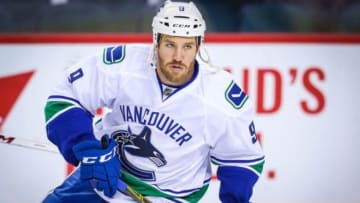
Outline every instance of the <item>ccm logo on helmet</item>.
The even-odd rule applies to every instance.
[[[187,24],[173,24],[173,27],[182,28],[190,28],[191,26]]]

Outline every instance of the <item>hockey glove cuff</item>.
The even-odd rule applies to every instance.
[[[102,139],[102,142],[95,140],[84,141],[78,144],[73,147],[73,151],[76,157],[80,162],[80,178],[86,181],[90,181],[92,187],[100,191],[103,191],[106,196],[111,197],[116,193],[118,183],[120,176],[120,171],[121,165],[119,160],[116,154],[116,144],[115,140],[109,139],[106,135],[105,139]]]

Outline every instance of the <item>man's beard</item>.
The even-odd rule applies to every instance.
[[[173,84],[180,85],[186,82],[187,82],[188,78],[187,76],[190,69],[184,63],[180,62],[173,61],[171,62],[165,63],[159,58],[158,60],[159,64],[158,62],[159,68],[158,66],[158,71],[162,73],[162,74],[168,82],[170,82]],[[171,66],[178,66],[182,68],[183,69],[179,72],[171,71]]]

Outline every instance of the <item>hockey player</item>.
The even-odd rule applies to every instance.
[[[47,195],[43,202],[47,203],[60,202],[135,202],[132,198],[116,190],[119,184],[124,183],[154,202],[198,202],[206,192],[211,179],[211,162],[218,165],[217,176],[220,182],[219,199],[225,203],[236,203],[249,202],[253,188],[263,168],[264,156],[255,135],[253,103],[228,72],[211,67],[198,59],[199,50],[203,42],[206,26],[201,14],[192,2],[175,2],[167,1],[153,19],[153,45],[122,45],[105,48],[101,53],[88,57],[67,70],[61,84],[57,86],[49,97],[45,108],[47,133],[49,140],[56,144],[66,161],[78,167],[64,182]],[[108,108],[108,112],[99,123],[93,124],[93,116],[99,107]]]

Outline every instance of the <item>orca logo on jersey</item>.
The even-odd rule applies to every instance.
[[[231,82],[227,88],[225,93],[225,97],[226,99],[235,109],[239,109],[243,107],[243,106],[246,102],[248,98],[248,95],[233,81],[231,81]]]
[[[123,168],[135,176],[144,180],[155,180],[155,173],[152,171],[147,171],[139,168],[130,163],[126,156],[126,152],[134,156],[145,158],[149,160],[154,163],[157,167],[161,167],[166,165],[167,161],[161,152],[151,144],[151,130],[149,127],[145,126],[139,134],[133,134],[129,126],[127,131],[123,130],[119,130],[112,133],[112,137],[115,139],[118,144],[118,151],[119,157],[122,162]]]

